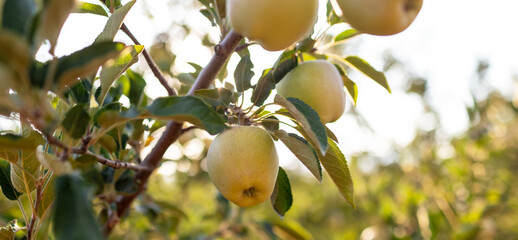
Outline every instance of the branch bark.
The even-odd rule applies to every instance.
[[[137,196],[146,189],[146,184],[153,171],[157,168],[165,152],[171,144],[175,142],[181,134],[183,123],[174,121],[169,121],[164,132],[151,152],[146,157],[141,164],[150,170],[146,171],[144,170],[138,171],[135,179],[135,183],[138,187],[138,191],[129,195],[120,195],[116,201],[117,209],[118,210],[112,214],[117,214],[117,216],[110,216],[110,219],[120,217],[126,213]],[[215,54],[205,68],[201,71],[192,87],[188,93],[188,95],[192,95],[196,90],[208,88],[216,77],[218,73],[243,38],[244,37],[233,31],[230,31],[221,42],[220,44],[215,47]],[[105,235],[109,235],[115,226],[115,224],[107,224],[104,228]]]

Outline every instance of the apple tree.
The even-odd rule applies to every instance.
[[[181,136],[199,128],[218,137],[239,129],[257,129],[263,134],[240,134],[224,140],[214,152],[219,157],[208,156],[209,175],[224,197],[241,206],[249,206],[269,199],[274,210],[283,217],[293,204],[289,176],[278,164],[272,139],[286,145],[319,182],[326,171],[346,201],[354,208],[353,183],[344,155],[338,147],[336,136],[325,124],[339,118],[344,112],[346,95],[356,105],[358,90],[354,80],[349,77],[351,70],[363,73],[391,92],[385,75],[360,58],[334,49],[361,33],[383,35],[394,34],[403,30],[412,22],[421,7],[422,1],[395,1],[374,8],[376,0],[366,3],[350,0],[326,1],[320,0],[199,0],[200,11],[221,34],[221,41],[213,46],[214,55],[205,67],[190,63],[197,71],[188,73],[175,73],[170,70],[175,60],[167,57],[165,63],[152,54],[155,46],[143,46],[129,29],[145,26],[127,26],[123,21],[137,1],[103,0],[95,3],[72,0],[0,0],[0,115],[19,123],[19,129],[2,131],[0,135],[0,183],[3,195],[9,200],[17,202],[23,215],[0,228],[0,238],[12,239],[16,236],[28,239],[100,239],[108,236],[132,209],[132,203],[145,192],[149,178],[161,164],[166,150]],[[104,28],[91,44],[68,55],[56,56],[55,51],[63,25],[70,14],[94,14],[107,18]],[[255,69],[247,47],[257,43],[267,51],[282,51],[269,69]],[[150,81],[160,81],[168,96],[150,96],[144,90]],[[352,26],[335,36],[325,31],[344,19],[350,21]],[[138,61],[145,61],[155,78],[146,78],[131,66]],[[325,27],[314,28],[319,6],[326,6]],[[262,197],[249,204],[241,204],[232,198],[232,194],[242,197]],[[114,41],[116,34],[125,34],[132,41],[124,42]],[[36,56],[43,50],[52,58],[44,61]],[[258,181],[259,186],[238,187],[240,183]],[[230,58],[240,59],[235,69],[228,66]],[[259,141],[249,145],[239,143],[255,139]],[[144,147],[151,147],[150,152],[142,153]],[[260,186],[267,189],[259,195]],[[268,153],[273,157],[263,159]]]

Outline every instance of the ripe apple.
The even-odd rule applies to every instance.
[[[207,155],[207,163],[208,173],[210,178],[216,187],[224,197],[241,207],[246,207],[255,205],[269,199],[274,189],[279,167],[277,153],[272,139],[268,133],[262,128],[251,126],[237,126],[225,131],[217,136],[210,145]]]
[[[318,9],[318,0],[227,0],[227,12],[232,28],[237,32],[248,38],[256,41],[265,49],[271,51],[283,50],[309,34],[316,22]]]
[[[333,0],[332,3],[336,13],[342,16],[344,20],[350,24],[354,28],[361,32],[376,35],[391,35],[396,34],[406,29],[414,20],[418,14],[423,4],[423,0]]]
[[[321,119],[322,123],[333,122],[340,118],[344,112],[345,106],[345,95],[343,82],[340,74],[333,64],[324,60],[313,60],[304,62],[300,64],[286,75],[276,86],[277,93],[284,97],[294,97],[300,99],[313,108],[317,112]]]

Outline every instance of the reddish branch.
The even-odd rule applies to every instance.
[[[116,201],[117,207],[117,211],[112,213],[117,215],[115,216],[110,216],[108,221],[105,226],[104,231],[105,235],[109,235],[117,223],[119,218],[127,212],[135,198],[143,191],[145,190],[147,181],[152,173],[158,166],[165,152],[171,144],[175,142],[181,134],[183,123],[179,122],[171,121],[167,124],[166,129],[151,152],[146,157],[141,164],[142,165],[151,170],[152,171],[138,171],[135,179],[135,183],[138,187],[138,191],[129,195],[121,195]],[[216,77],[218,73],[230,56],[234,51],[243,37],[231,30],[227,35],[215,49],[215,54],[205,68],[201,71],[192,87],[188,93],[188,95],[192,95],[197,90],[207,88],[209,87]]]

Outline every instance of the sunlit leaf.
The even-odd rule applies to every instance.
[[[94,212],[92,208],[91,199],[91,193],[90,189],[80,177],[75,175],[64,175],[57,178],[55,187],[56,194],[55,205],[60,207],[54,207],[53,222],[54,224],[53,229],[54,235],[56,240],[81,239],[103,239],[99,226],[94,216]]]
[[[366,75],[367,76],[375,81],[383,87],[390,93],[391,91],[390,86],[389,86],[386,78],[383,72],[378,71],[367,62],[361,58],[357,56],[350,56],[345,58],[345,61],[350,65]]]
[[[122,25],[123,21],[127,14],[134,4],[135,4],[136,0],[134,0],[129,2],[123,6],[114,11],[112,15],[109,18],[103,30],[97,38],[95,39],[94,43],[97,43],[107,41],[113,41],[114,38],[116,34]]]
[[[55,49],[58,37],[62,27],[69,15],[76,5],[76,0],[46,0],[45,3],[44,9],[41,15],[41,25],[39,37],[40,38],[38,43],[44,41],[42,40],[48,39],[50,44],[50,48],[49,52],[53,54]]]
[[[10,175],[14,188],[19,192],[28,193],[35,189],[35,181],[39,175],[39,170],[40,164],[36,157],[35,151],[31,152],[25,151],[19,155],[19,159],[15,164],[11,163]]]
[[[132,65],[138,61],[138,55],[143,51],[144,47],[141,45],[134,45],[132,46],[127,46],[125,50],[122,51],[118,57],[113,60],[109,61],[105,64],[104,64],[100,73],[101,88],[101,92],[98,98],[101,103],[103,102],[109,89],[114,82]]]
[[[74,12],[77,13],[88,13],[103,16],[108,17],[108,14],[106,10],[101,6],[96,4],[80,1],[77,5],[77,6]]]
[[[254,72],[251,70],[254,66],[251,60],[249,55],[242,57],[236,68],[234,72],[234,77],[237,91],[242,92],[252,87],[251,83],[250,82],[253,76],[254,76]]]
[[[348,95],[350,96],[353,101],[355,107],[357,103],[358,92],[358,89],[356,83],[351,80],[347,75],[342,75],[341,78],[342,76],[343,83],[347,90]]]
[[[305,104],[302,100],[295,98],[290,97],[286,99],[278,95],[276,95],[273,101],[288,110],[293,117],[301,126],[305,130],[308,135],[309,139],[315,146],[319,150],[321,154],[325,154],[328,148],[327,137],[326,131],[324,126],[321,121],[318,115],[309,105]]]
[[[109,42],[101,42],[86,47],[69,55],[59,58],[57,65],[54,79],[56,79],[54,83],[57,85],[59,90],[65,90],[66,87],[72,87],[80,78],[96,72],[105,62],[119,55],[121,51],[125,49],[125,45],[121,43]],[[33,85],[43,87],[50,67],[49,67],[52,62],[42,63],[35,61],[32,66],[31,71],[31,81]]]
[[[320,161],[325,169],[328,173],[335,184],[338,188],[341,194],[350,205],[354,208],[356,208],[354,201],[354,194],[353,183],[347,163],[346,158],[340,150],[335,142],[329,139],[329,148],[325,156],[318,154]]]
[[[272,206],[277,213],[282,217],[286,214],[287,211],[291,208],[293,200],[290,182],[286,172],[279,166],[279,171],[277,177],[274,190],[270,198]]]
[[[300,160],[319,182],[323,181],[322,180],[322,170],[317,156],[315,151],[309,143],[303,138],[297,135],[293,134],[289,134],[282,130],[278,130],[274,132],[275,136],[281,140],[296,157]]]
[[[210,106],[200,98],[195,96],[169,96],[155,99],[149,106],[140,109],[134,108],[123,112],[115,111],[105,111],[100,113],[96,121],[102,128],[109,128],[126,122],[130,120],[150,118],[156,118],[164,120],[169,120],[186,121],[206,130],[211,134],[216,134],[227,128],[224,119]]]
[[[359,32],[357,30],[353,29],[348,29],[335,36],[334,41],[337,42],[343,41],[355,36],[359,34]]]
[[[0,186],[5,197],[10,200],[16,200],[21,194],[20,192],[16,191],[11,180],[10,175],[10,163],[7,161],[0,158]]]

